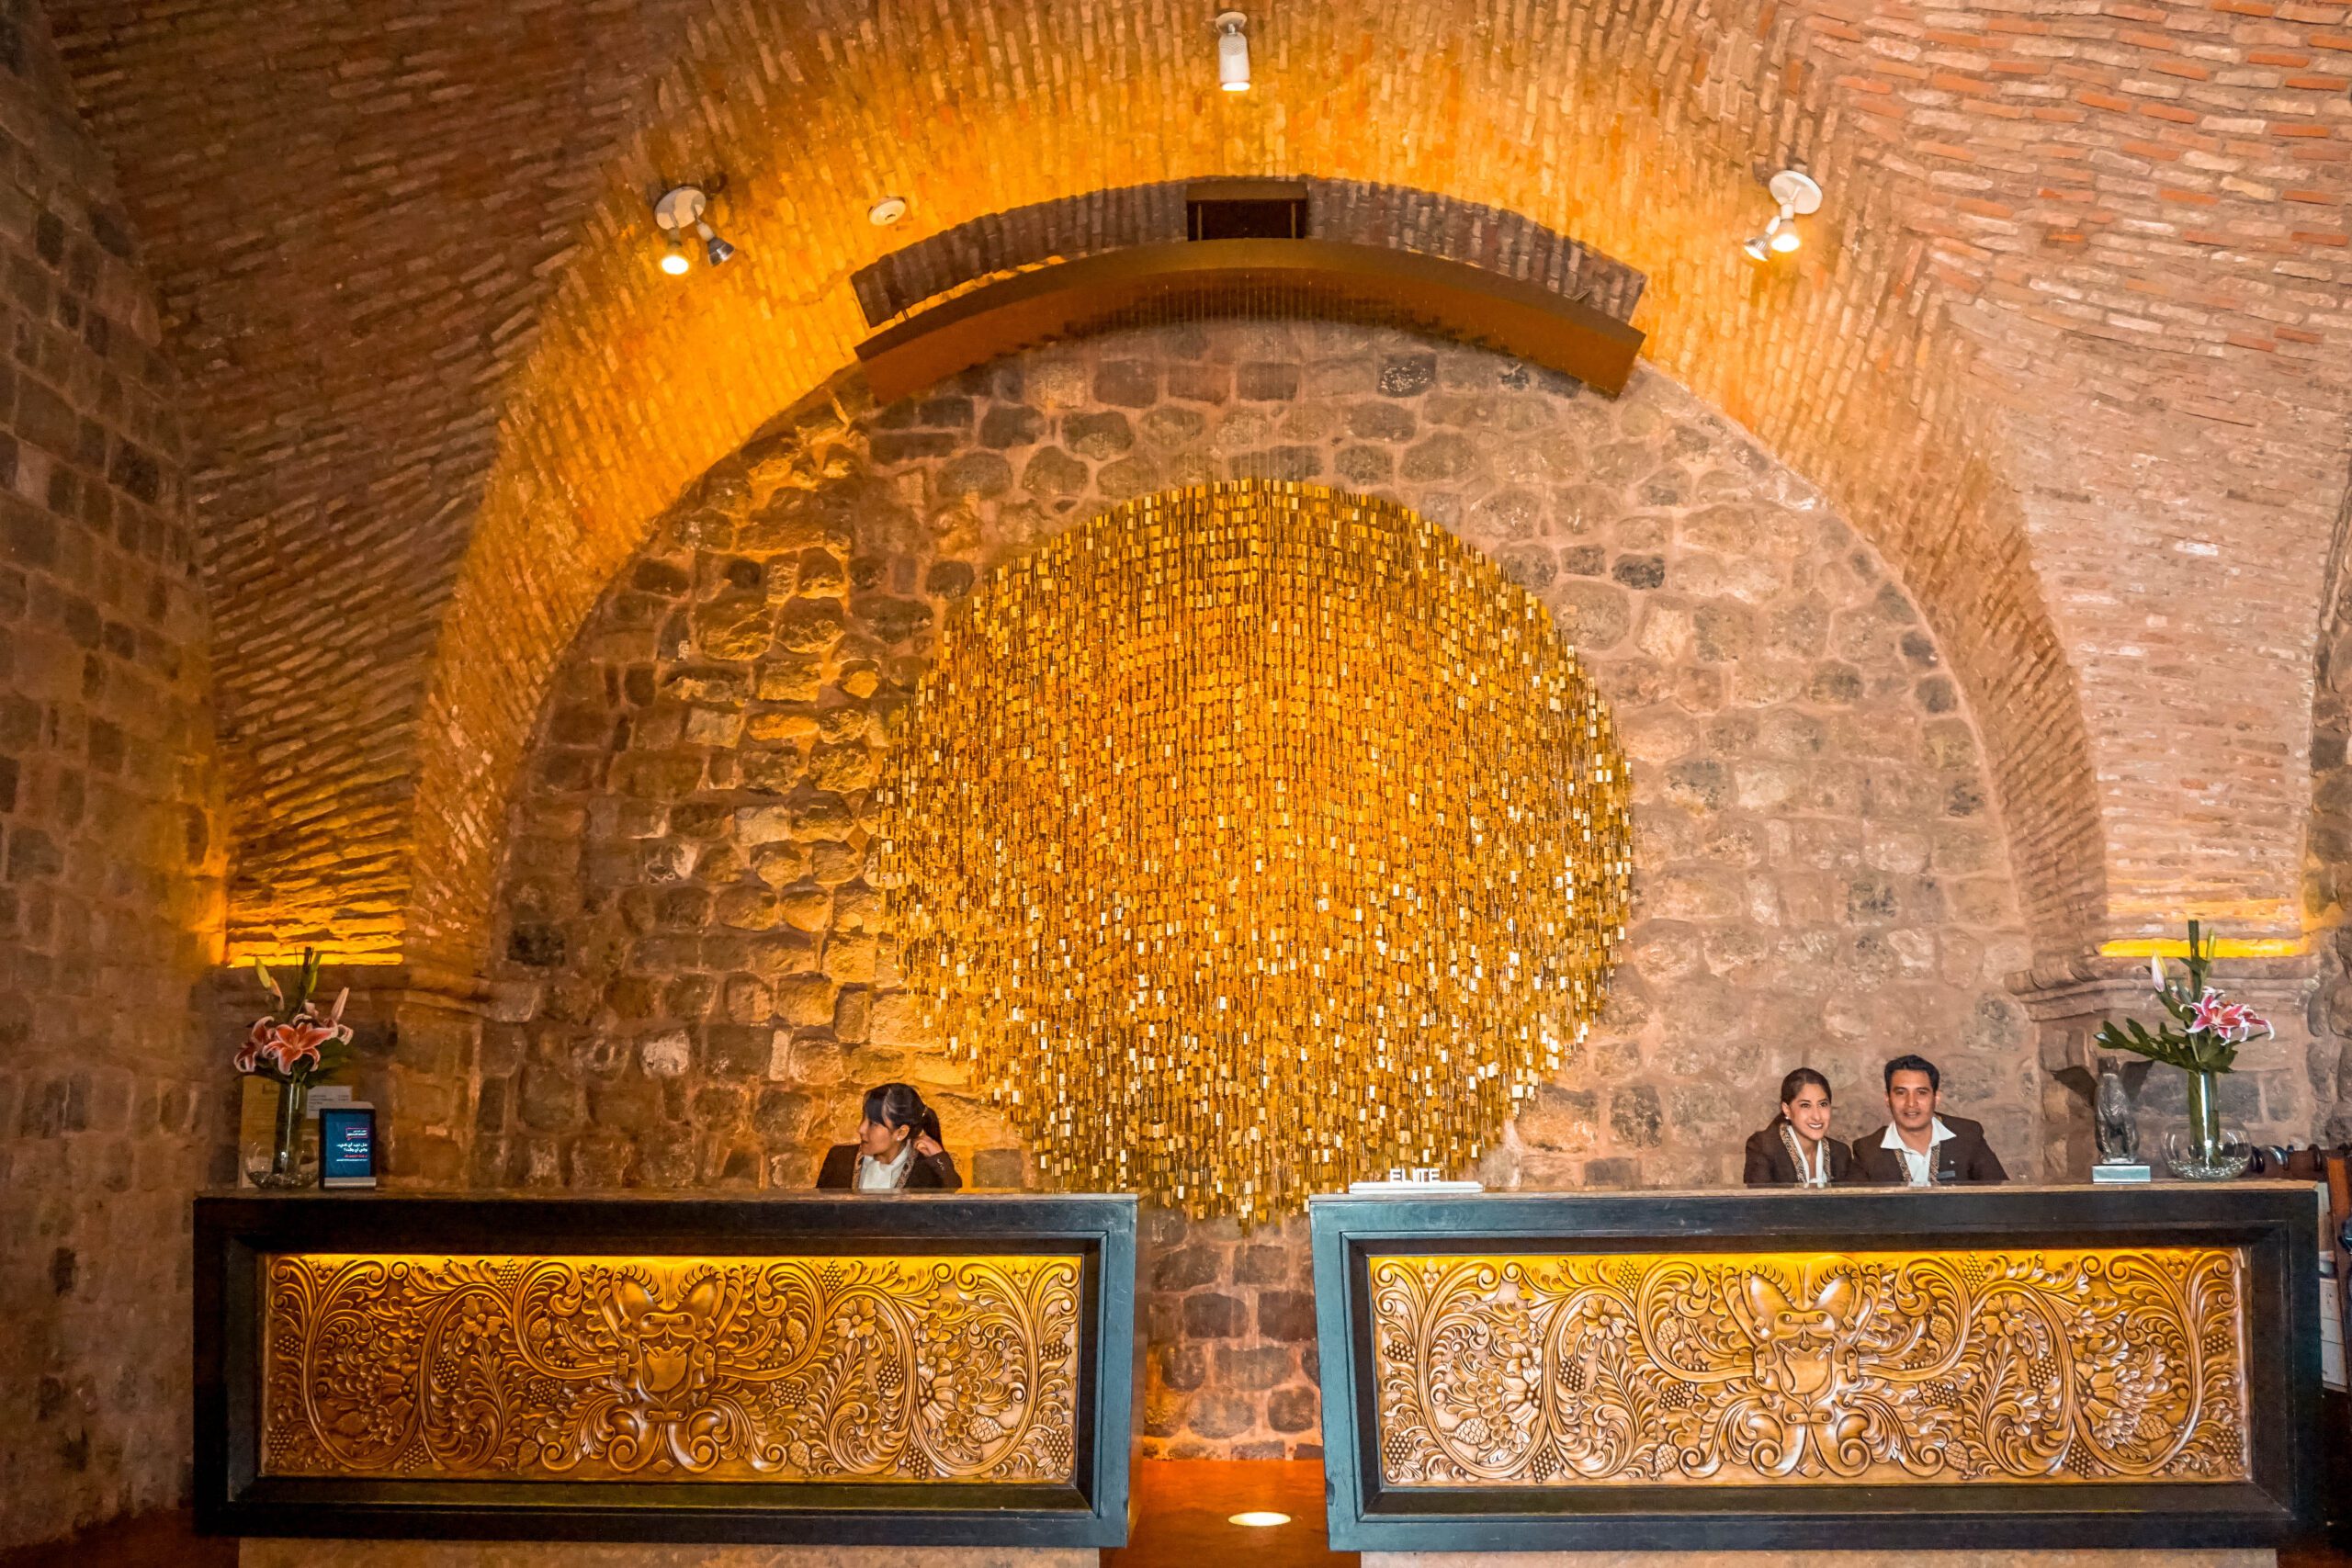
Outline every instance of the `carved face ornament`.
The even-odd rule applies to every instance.
[[[718,1280],[705,1277],[686,1290],[675,1304],[665,1303],[644,1281],[626,1277],[617,1280],[605,1305],[606,1317],[623,1354],[620,1374],[639,1404],[658,1408],[646,1412],[659,1418],[681,1416],[693,1393],[708,1383],[716,1366],[711,1346],[722,1303]]]
[[[1734,1314],[1751,1342],[1756,1382],[1787,1406],[1779,1414],[1808,1425],[1826,1425],[1835,1420],[1844,1398],[1860,1379],[1855,1346],[1871,1314],[1848,1277],[1837,1275],[1815,1292],[1810,1304],[1793,1303],[1776,1282],[1759,1274],[1749,1274],[1733,1298]]]

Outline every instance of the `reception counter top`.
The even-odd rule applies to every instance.
[[[2158,1186],[1319,1198],[1310,1204],[1332,1546],[1387,1552],[2268,1546],[2287,1539],[2310,1514],[2317,1388],[2316,1207],[2308,1185],[2241,1183]]]
[[[196,1211],[197,1505],[201,1528],[232,1534],[1080,1548],[1125,1541],[1135,1378],[1136,1202],[1132,1198],[932,1195],[554,1199],[317,1194],[199,1198]]]

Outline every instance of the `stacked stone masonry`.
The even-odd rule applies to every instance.
[[[2313,795],[2307,836],[2305,919],[2314,934],[2317,976],[2304,1028],[2309,1039],[2309,1077],[2317,1100],[2320,1141],[2332,1145],[2352,1143],[2352,924],[2346,923],[2346,904],[2352,904],[2352,614],[2340,580],[2330,583],[2334,592],[2321,633],[2312,715],[2312,762]],[[2346,522],[2352,525],[2352,500],[2347,500]]]
[[[1124,498],[1202,480],[1251,476],[1321,483],[1398,500],[1489,553],[1550,605],[1614,706],[1637,792],[1637,914],[1602,1028],[1487,1162],[1498,1185],[1707,1185],[1736,1179],[1740,1140],[1769,1117],[1781,1074],[1810,1061],[1839,1085],[1842,1134],[1877,1124],[1876,1066],[1895,1051],[1926,1050],[1951,1074],[1952,1098],[2027,1168],[2041,1132],[2025,1019],[2001,983],[2030,956],[1978,737],[1936,641],[1899,583],[1821,496],[1663,376],[1645,371],[1619,401],[1498,355],[1358,327],[1238,322],[1131,333],[1006,360],[924,398],[876,411],[854,404],[854,382],[715,468],[616,580],[560,671],[513,820],[471,1165],[485,1184],[572,1187],[806,1184],[825,1145],[850,1134],[865,1085],[907,1078],[942,1104],[950,1141],[982,1181],[1019,1181],[1023,1157],[903,989],[878,894],[879,781],[908,727],[936,627],[999,558]],[[1152,1439],[1172,1452],[1261,1453],[1315,1440],[1299,1346],[1303,1252],[1293,1235],[1246,1236],[1164,1217],[1153,1299]]]
[[[0,1548],[62,1534],[82,1523],[175,1502],[187,1486],[188,1195],[207,1179],[222,1122],[226,1057],[192,1055],[190,987],[218,955],[222,841],[212,768],[203,606],[183,493],[176,390],[158,344],[158,322],[104,158],[83,131],[40,13],[18,2],[0,14]]]

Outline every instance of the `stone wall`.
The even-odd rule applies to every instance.
[[[1919,1049],[1945,1066],[1951,1105],[1985,1120],[1998,1146],[2030,1169],[2040,1105],[2023,1020],[2000,981],[2027,962],[2005,847],[1970,716],[1904,588],[1815,491],[1663,376],[1645,370],[1618,401],[1489,354],[1349,327],[1226,324],[1136,333],[1021,356],[888,410],[828,403],[771,428],[662,520],[579,637],[548,706],[514,817],[471,1157],[481,1180],[522,1186],[798,1186],[852,1126],[865,1084],[905,1077],[940,1099],[951,1143],[983,1180],[1018,1179],[1023,1157],[920,1023],[872,890],[876,773],[908,724],[934,627],[994,560],[1125,497],[1217,477],[1268,476],[1371,491],[1415,508],[1490,554],[1552,606],[1612,704],[1634,773],[1637,912],[1603,1026],[1486,1163],[1490,1183],[1535,1187],[1712,1185],[1736,1179],[1742,1137],[1769,1118],[1781,1073],[1810,1061],[1838,1085],[1840,1134],[1879,1125],[1878,1063]],[[1249,1235],[1162,1217],[1149,1317],[1155,1350],[1145,1422],[1157,1452],[1269,1454],[1317,1443],[1301,1230]]]
[[[2312,763],[2313,795],[2307,839],[2306,921],[2312,933],[2318,973],[2306,1021],[2309,1036],[2309,1078],[2317,1100],[2316,1139],[2329,1145],[2352,1143],[2352,927],[2344,919],[2352,897],[2352,614],[2339,576],[2319,640],[2312,716]]]
[[[191,1054],[190,987],[218,946],[220,851],[206,692],[205,621],[183,498],[174,382],[157,351],[158,324],[104,160],[81,130],[40,12],[18,0],[0,7],[0,340],[11,348],[0,376],[0,1547],[62,1535],[81,1523],[172,1502],[183,1494],[187,1459],[188,1202],[219,1140],[225,1063]]]

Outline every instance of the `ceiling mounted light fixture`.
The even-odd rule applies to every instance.
[[[905,198],[889,195],[878,200],[868,210],[869,222],[877,227],[889,227],[900,221],[908,213],[909,204]]]
[[[689,271],[691,265],[684,240],[689,231],[703,242],[704,254],[709,266],[719,266],[737,254],[736,247],[718,235],[706,217],[709,197],[704,186],[682,186],[666,190],[654,203],[654,220],[667,240],[669,248],[660,263],[664,272],[676,276]],[[719,189],[719,181],[712,181],[709,189]]]
[[[1225,11],[1216,17],[1219,85],[1227,93],[1248,92],[1251,85],[1249,45],[1246,32],[1247,17],[1239,11]]]
[[[1745,241],[1741,248],[1752,262],[1765,263],[1775,254],[1783,254],[1797,251],[1804,242],[1794,220],[1819,210],[1823,197],[1819,185],[1808,175],[1793,170],[1783,170],[1772,175],[1767,186],[1779,209],[1763,231]]]

